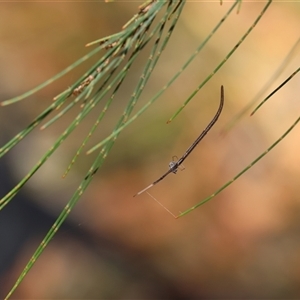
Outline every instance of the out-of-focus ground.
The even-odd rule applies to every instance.
[[[228,123],[261,89],[271,78],[299,37],[300,19],[300,3],[273,3],[251,34],[235,53],[170,125],[165,123],[183,102],[213,70],[233,47],[252,24],[266,3],[245,2],[239,14],[233,13],[198,56],[196,60],[154,105],[121,134],[103,166],[75,209],[13,296],[20,299],[49,298],[148,299],[267,298],[300,298],[300,292],[300,151],[299,126],[260,162],[214,199],[182,218],[175,220],[146,194],[133,199],[132,195],[152,182],[165,172],[172,155],[180,156],[201,132],[214,115],[219,103],[221,83],[225,86],[225,107],[219,121],[184,163],[185,170],[171,175],[149,192],[176,214],[192,206],[211,194],[232,178],[272,144],[300,115],[300,73],[296,76],[251,118],[249,113],[226,134],[221,134]],[[0,93],[1,101],[18,95],[41,83],[87,53],[86,43],[119,31],[137,10],[139,2],[120,2],[114,3],[79,2],[73,3],[0,3]],[[60,178],[99,112],[97,111],[71,136],[7,207],[0,211],[0,298],[6,294],[54,221],[83,178],[96,154],[80,156],[66,179]],[[174,75],[227,11],[232,3],[202,2],[188,2],[165,53],[140,100],[145,103]],[[0,160],[1,196],[5,195],[34,165],[76,114],[76,109],[57,124],[42,132],[37,129],[21,143]],[[45,89],[15,105],[0,108],[1,146],[27,125],[39,113],[51,103],[53,97],[72,84],[90,65],[87,63]],[[146,54],[133,69],[132,82],[128,80],[88,147],[110,134],[123,110],[142,69]],[[280,75],[260,98],[260,101],[300,66],[300,45]]]

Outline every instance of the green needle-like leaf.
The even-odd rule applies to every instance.
[[[205,84],[214,76],[217,72],[226,62],[232,55],[236,50],[242,43],[250,33],[262,17],[270,5],[272,1],[273,0],[269,0],[268,2],[259,15],[252,25],[243,36],[240,40],[235,46],[226,56],[222,61],[213,71],[197,88],[188,98],[182,105],[166,123],[170,123],[185,107],[192,99]]]

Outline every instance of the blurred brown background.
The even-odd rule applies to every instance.
[[[225,135],[220,134],[231,119],[250,101],[272,77],[300,36],[300,3],[273,3],[251,34],[235,53],[171,124],[165,123],[183,102],[223,59],[254,21],[266,3],[259,2],[243,3],[239,14],[233,13],[186,71],[148,111],[122,132],[108,158],[77,206],[15,293],[14,298],[48,298],[147,299],[268,298],[300,298],[300,184],[300,131],[299,126],[258,164],[211,201],[181,219],[175,220],[146,194],[133,199],[132,195],[165,173],[172,155],[181,156],[210,121],[218,107],[221,83],[225,86],[225,108],[217,124],[184,163],[186,169],[168,177],[149,192],[176,214],[192,206],[211,194],[237,174],[282,135],[300,114],[300,74],[296,76],[250,119],[249,113]],[[0,3],[0,93],[1,101],[18,95],[43,82],[87,53],[86,43],[117,32],[137,11],[137,7],[143,2],[119,2],[106,4],[101,2],[27,3]],[[71,136],[8,206],[0,212],[0,293],[2,297],[7,293],[36,248],[85,175],[96,154],[80,156],[67,178],[60,178],[99,112],[95,113]],[[232,3],[204,2],[188,2],[168,46],[140,100],[145,103],[174,75],[227,11]],[[42,132],[37,129],[1,160],[1,196],[8,192],[34,165],[76,114],[76,109],[55,125]],[[0,108],[1,146],[28,124],[33,118],[51,103],[53,97],[72,84],[93,62],[85,64],[45,89],[15,105]],[[147,52],[133,68],[131,78],[125,84],[91,142],[89,148],[109,134],[122,113],[147,57]],[[300,66],[300,46],[297,45],[293,56],[280,75],[260,98],[260,101]]]

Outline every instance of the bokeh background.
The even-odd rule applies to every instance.
[[[181,156],[205,127],[216,112],[219,102],[221,83],[225,86],[225,108],[217,124],[185,162],[185,170],[170,176],[151,190],[151,194],[175,214],[192,206],[211,194],[237,174],[282,135],[300,114],[300,74],[296,76],[253,116],[249,117],[250,111],[229,131],[224,131],[227,125],[261,90],[274,74],[294,46],[293,54],[280,74],[260,97],[260,101],[300,66],[300,46],[296,43],[300,36],[300,2],[274,2],[251,34],[235,53],[170,125],[165,123],[183,102],[212,71],[235,45],[257,17],[266,3],[259,2],[243,2],[239,14],[232,14],[191,65],[157,102],[121,134],[102,168],[65,223],[12,297],[26,299],[42,298],[153,299],[262,298],[300,298],[300,184],[300,130],[299,126],[260,162],[214,199],[177,221],[146,194],[133,199],[132,195],[152,182],[165,172],[172,155]],[[16,96],[45,81],[87,53],[86,43],[117,32],[136,13],[141,2],[51,2],[0,3],[0,101]],[[81,156],[65,180],[61,177],[98,113],[97,108],[95,113],[79,127],[15,198],[0,213],[0,298],[4,297],[79,184],[96,155]],[[232,2],[188,2],[170,42],[141,98],[140,106],[152,97],[181,67],[229,8]],[[36,130],[9,153],[0,160],[0,188],[2,197],[29,171],[76,114],[76,110],[45,131]],[[17,104],[0,108],[0,138],[2,146],[23,128],[40,112],[51,103],[53,97],[69,86],[92,64],[91,60],[50,86]],[[132,69],[132,73],[88,146],[92,146],[110,133],[127,103],[147,57],[147,52]]]

